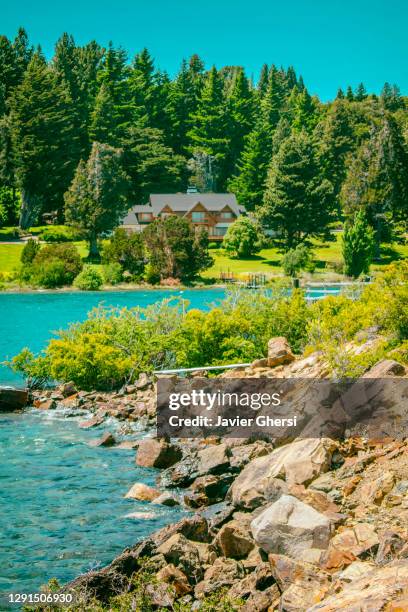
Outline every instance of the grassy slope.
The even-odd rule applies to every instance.
[[[214,265],[202,275],[206,278],[218,280],[221,272],[229,271],[244,279],[250,273],[264,273],[269,276],[282,274],[280,263],[282,256],[276,248],[263,249],[258,255],[252,258],[238,260],[228,258],[221,249],[214,249],[210,251],[214,259]],[[341,261],[341,235],[336,233],[334,242],[323,243],[315,242],[314,256],[316,263],[316,270],[313,276],[316,280],[337,276],[330,268],[330,264]],[[0,272],[10,273],[20,266],[20,255],[23,247],[22,243],[11,243],[7,244],[0,244]],[[377,270],[394,260],[408,257],[408,244],[402,245],[389,246],[384,246],[382,250],[383,254],[383,260],[380,264],[376,263],[372,265],[372,271]],[[74,243],[77,247],[81,257],[85,258],[88,253],[87,243],[82,241]],[[2,237],[0,232],[0,242]]]
[[[244,277],[250,273],[264,273],[270,276],[283,273],[280,264],[282,254],[275,248],[261,250],[258,255],[249,259],[231,259],[226,256],[221,249],[215,249],[210,251],[214,259],[214,265],[202,275],[209,278],[219,278],[221,272],[225,272],[229,271],[238,276]],[[324,243],[315,241],[314,254],[314,259],[316,263],[316,269],[314,276],[318,278],[333,273],[330,269],[330,264],[342,262],[341,243],[341,233],[335,235],[336,241]],[[385,265],[394,260],[408,257],[408,244],[403,245],[396,244],[382,247],[383,259],[381,264],[376,263],[372,265],[372,270],[379,270]]]
[[[9,244],[0,244],[0,272],[10,273],[14,270],[20,266],[20,257],[23,245],[16,243],[11,243]]]

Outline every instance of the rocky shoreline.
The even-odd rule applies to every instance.
[[[408,440],[354,438],[340,440],[325,438],[296,439],[288,443],[277,441],[209,438],[179,442],[148,437],[120,443],[124,448],[136,448],[135,460],[138,465],[157,469],[157,488],[136,483],[123,495],[155,504],[183,504],[193,513],[175,524],[169,525],[126,550],[107,567],[83,575],[64,587],[63,591],[75,593],[78,610],[109,610],[111,598],[126,595],[129,607],[119,609],[176,609],[191,610],[298,611],[408,610]],[[56,390],[33,393],[34,406],[42,411],[62,407],[77,413],[80,409],[93,414],[78,426],[97,429],[109,417],[137,425],[150,434],[155,422],[155,382],[143,374],[136,383],[114,394],[77,392],[70,382]],[[243,370],[226,372],[223,377],[288,377],[321,378],[329,374],[320,354],[295,359],[283,338],[271,340],[268,357]],[[385,360],[375,365],[365,376],[375,378],[408,377],[407,369],[396,361]],[[149,579],[143,587],[144,607],[138,607],[136,596],[141,594],[135,578],[145,572],[148,559]],[[203,607],[206,600],[219,593],[227,608]],[[103,446],[116,445],[114,434],[106,432],[93,444]]]

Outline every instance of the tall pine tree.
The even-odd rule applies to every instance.
[[[78,158],[78,142],[74,130],[72,101],[67,97],[66,92],[56,80],[55,75],[46,64],[40,54],[36,52],[31,59],[22,82],[14,91],[10,100],[12,137],[17,185],[21,191],[22,207],[20,218],[20,227],[27,228],[42,211],[56,210],[62,213],[63,195],[71,180]]]
[[[225,167],[229,144],[228,138],[226,136],[227,117],[223,83],[215,67],[213,67],[208,74],[202,90],[198,104],[197,111],[190,116],[191,128],[188,133],[190,144],[189,149],[191,153],[203,153],[211,157],[214,163],[215,183],[217,189],[222,190],[224,186],[225,176]]]
[[[326,235],[329,224],[333,219],[331,204],[333,187],[329,181],[320,177],[317,159],[312,143],[306,134],[302,132],[292,134],[281,146],[278,153],[273,159],[268,175],[263,205],[258,212],[258,217],[265,226],[275,232],[276,238],[284,249],[291,249],[313,237],[321,237]]]

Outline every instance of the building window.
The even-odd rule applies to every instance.
[[[143,223],[144,222],[150,222],[152,219],[152,214],[150,213],[139,213],[139,222]]]
[[[203,212],[192,212],[192,221],[195,222],[203,222],[205,219],[205,213]]]
[[[167,212],[162,212],[164,213],[160,213],[160,217],[163,219],[167,218],[168,217],[173,216],[173,213]]]
[[[216,226],[212,228],[211,235],[216,236],[225,236],[225,235],[227,231],[227,227],[216,227]]]
[[[232,219],[233,217],[233,213],[229,211],[223,211],[220,213],[220,217],[223,219]]]

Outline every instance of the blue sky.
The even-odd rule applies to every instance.
[[[26,28],[33,43],[40,43],[47,56],[51,58],[55,41],[64,30],[73,34],[77,43],[82,44],[93,38],[105,46],[111,39],[116,46],[121,45],[132,55],[145,46],[149,48],[159,66],[173,75],[177,70],[182,58],[197,52],[208,66],[238,64],[245,67],[249,75],[257,76],[263,62],[286,66],[292,64],[303,77],[311,93],[316,93],[324,100],[334,97],[339,86],[345,88],[349,83],[354,87],[362,80],[369,91],[379,92],[385,80],[399,84],[402,93],[408,95],[408,3],[403,0],[248,0],[115,0],[71,0],[64,4],[55,0],[21,0],[14,2],[2,0],[0,32],[12,37],[20,24]]]

